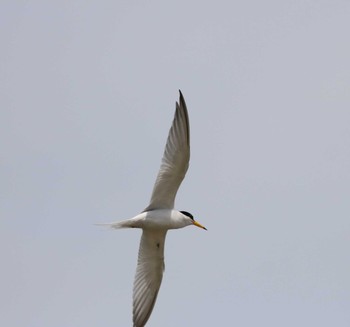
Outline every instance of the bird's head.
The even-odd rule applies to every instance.
[[[184,218],[188,221],[188,225],[189,225],[193,224],[192,225],[196,226],[205,230],[207,230],[206,228],[196,221],[194,219],[192,214],[186,211],[179,211],[187,218]]]

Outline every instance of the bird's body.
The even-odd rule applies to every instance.
[[[182,228],[191,224],[188,220],[184,214],[179,211],[172,209],[157,209],[154,210],[143,212],[130,219],[114,223],[108,224],[113,228],[117,229],[122,228],[138,228],[151,230],[154,229],[160,229],[165,230]]]
[[[162,279],[164,268],[164,245],[167,231],[171,229],[177,229],[192,225],[205,229],[207,229],[194,220],[192,215],[185,211],[179,211],[174,209],[174,203],[177,191],[187,171],[189,165],[190,151],[190,135],[188,114],[184,99],[180,91],[180,98],[179,103],[176,103],[176,110],[173,122],[170,129],[161,165],[153,190],[150,203],[144,211],[132,218],[123,221],[107,224],[111,227],[116,229],[123,228],[141,228],[143,231],[140,243],[136,273],[134,282],[133,295],[133,321],[134,327],[143,327],[148,320],[153,309],[158,293]]]

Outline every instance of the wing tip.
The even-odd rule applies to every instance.
[[[189,117],[186,103],[183,95],[180,89],[179,90],[179,94],[180,94],[179,98],[179,102],[180,103],[176,102],[176,109],[180,110],[180,107],[184,113],[186,122],[186,126],[188,139],[188,145],[189,143],[190,130],[189,123]]]
[[[186,103],[185,102],[183,94],[179,88],[179,98],[180,106],[182,103]]]
[[[179,102],[176,102],[176,107],[183,107],[187,113],[187,108],[185,100],[183,94],[179,88]]]

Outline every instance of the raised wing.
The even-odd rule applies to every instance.
[[[161,283],[164,269],[164,247],[166,232],[161,230],[155,231],[144,230],[141,239],[139,251],[137,268],[134,282],[133,297],[133,327],[144,327],[149,318],[155,303]]]
[[[172,209],[174,206],[175,197],[179,187],[186,174],[189,165],[190,151],[190,131],[188,114],[186,104],[181,91],[180,92],[179,103],[176,102],[176,109],[174,118],[169,133],[163,156],[161,165],[153,190],[150,203],[148,207],[143,211],[147,211],[155,209]]]

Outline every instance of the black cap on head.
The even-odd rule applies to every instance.
[[[180,211],[181,213],[187,216],[193,220],[194,220],[193,215],[190,213],[186,211]]]

